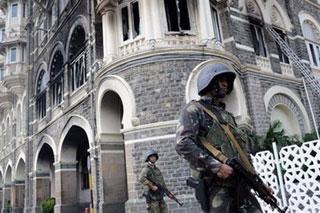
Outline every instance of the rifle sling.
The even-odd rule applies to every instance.
[[[205,112],[214,120],[221,126],[229,140],[238,153],[240,157],[241,163],[242,161],[244,165],[243,165],[247,170],[253,174],[255,174],[255,170],[249,160],[247,156],[242,149],[239,144],[235,137],[231,131],[228,125],[222,124],[219,121],[215,114],[210,110],[201,104],[197,102],[195,102],[197,106],[199,106]],[[214,157],[215,157],[222,162],[225,162],[225,160],[223,160],[221,161],[218,157],[222,155],[224,156],[223,159],[227,159],[220,151],[215,148],[206,140],[200,139],[202,144],[212,153]],[[212,148],[216,149],[218,151],[214,151]],[[211,147],[209,148],[208,143]]]
[[[200,137],[200,140],[203,146],[217,159],[221,162],[226,163],[227,159],[228,159],[222,152],[217,149],[209,142],[208,141],[206,138],[202,137]]]

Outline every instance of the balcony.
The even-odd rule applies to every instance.
[[[318,79],[320,79],[320,67],[316,67],[315,66],[311,67],[312,72],[314,76]]]
[[[175,34],[169,34],[164,37],[165,38],[150,40],[146,40],[142,37],[139,37],[133,40],[126,42],[122,45],[119,48],[119,56],[121,57],[136,54],[134,53],[141,52],[157,49],[157,50],[164,49],[172,49],[176,50],[180,49],[182,50],[195,48],[199,48],[201,44],[199,42],[196,36],[182,36]],[[215,44],[211,43],[213,44],[208,45],[209,48],[220,49],[221,49],[221,45]]]
[[[0,49],[2,49],[6,47],[8,45],[18,43],[16,42],[23,43],[27,43],[27,33],[24,31],[16,31],[12,30],[14,31],[2,33],[0,43]]]
[[[281,71],[283,75],[290,77],[295,77],[294,74],[292,67],[290,64],[288,64],[280,62]]]
[[[0,110],[5,110],[11,108],[12,104],[13,104],[14,98],[13,94],[4,87],[0,85]]]
[[[26,72],[22,72],[24,71],[24,64],[22,63],[15,63],[13,64],[7,64],[5,65],[5,69],[3,77],[3,85],[10,90],[10,91],[19,96],[22,95],[25,89],[26,79]]]
[[[256,60],[257,66],[262,70],[260,71],[272,73],[271,64],[269,58],[258,56],[256,56]]]

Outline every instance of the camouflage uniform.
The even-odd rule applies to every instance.
[[[192,101],[182,110],[177,130],[177,138],[176,151],[186,159],[188,160],[193,171],[201,171],[199,177],[205,180],[208,190],[207,192],[210,203],[210,212],[215,213],[234,213],[239,212],[258,213],[262,212],[257,201],[246,186],[246,184],[242,184],[238,177],[232,176],[226,179],[219,178],[216,174],[222,164],[210,155],[202,145],[199,139],[201,136],[205,137],[228,158],[239,158],[231,143],[218,123],[215,121]],[[232,130],[237,139],[245,137],[236,126],[235,120],[231,113],[227,112],[224,104],[210,97],[203,96],[199,102],[214,113],[217,117],[220,123],[227,124],[234,127]],[[245,144],[239,144],[244,148]]]
[[[164,194],[158,191],[153,192],[155,191],[150,190],[148,186],[146,185],[150,182],[146,179],[146,177],[165,187],[166,187],[163,176],[158,168],[153,164],[149,162],[146,162],[144,167],[141,172],[139,176],[139,181],[143,184],[145,185],[145,189],[148,190],[149,195],[151,199],[151,202],[147,204],[147,209],[149,213],[166,213],[168,212],[168,208],[166,203],[163,198],[164,198]]]

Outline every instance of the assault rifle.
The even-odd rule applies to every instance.
[[[163,185],[157,183],[151,179],[147,177],[144,177],[154,185],[158,187],[158,191],[163,194],[167,195],[168,197],[176,202],[181,206],[184,204],[182,203],[177,199],[173,193],[168,190],[165,186],[161,186]],[[146,197],[147,200],[147,197],[144,193],[143,196]]]
[[[234,169],[235,174],[240,176],[247,184],[250,188],[254,190],[254,191],[257,195],[259,197],[268,204],[274,209],[278,209],[279,213],[285,213],[289,207],[285,207],[284,209],[281,209],[278,205],[276,198],[272,195],[272,193],[263,182],[261,178],[256,174],[253,174],[247,171],[237,159],[233,158],[234,159],[228,159],[226,163],[228,165]]]

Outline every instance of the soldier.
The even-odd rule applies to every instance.
[[[152,181],[164,187],[166,187],[163,176],[162,176],[161,172],[155,164],[159,157],[156,151],[152,149],[150,149],[150,150],[146,152],[145,159],[145,165],[141,172],[139,176],[139,180],[146,188],[147,192],[143,193],[146,198],[147,205],[147,209],[149,213],[166,213],[168,212],[168,208],[166,203],[163,199],[165,195]]]
[[[201,205],[204,211],[212,213],[237,213],[243,212],[258,213],[262,212],[258,203],[247,187],[237,176],[233,175],[233,169],[228,165],[219,161],[211,154],[205,148],[200,138],[206,138],[207,141],[228,158],[239,158],[237,151],[232,144],[223,128],[221,128],[220,124],[226,124],[233,127],[232,130],[233,134],[239,136],[239,130],[231,113],[225,111],[225,104],[220,100],[230,94],[233,89],[233,85],[236,75],[231,66],[221,63],[205,65],[200,72],[197,83],[198,93],[201,97],[199,101],[192,101],[182,110],[176,134],[177,139],[176,148],[177,153],[183,156],[190,164],[193,178],[197,178],[204,181],[205,200],[205,205]],[[213,119],[205,110],[209,110],[215,115],[217,119]],[[240,144],[243,149],[244,144]],[[200,203],[204,203],[197,198]]]

